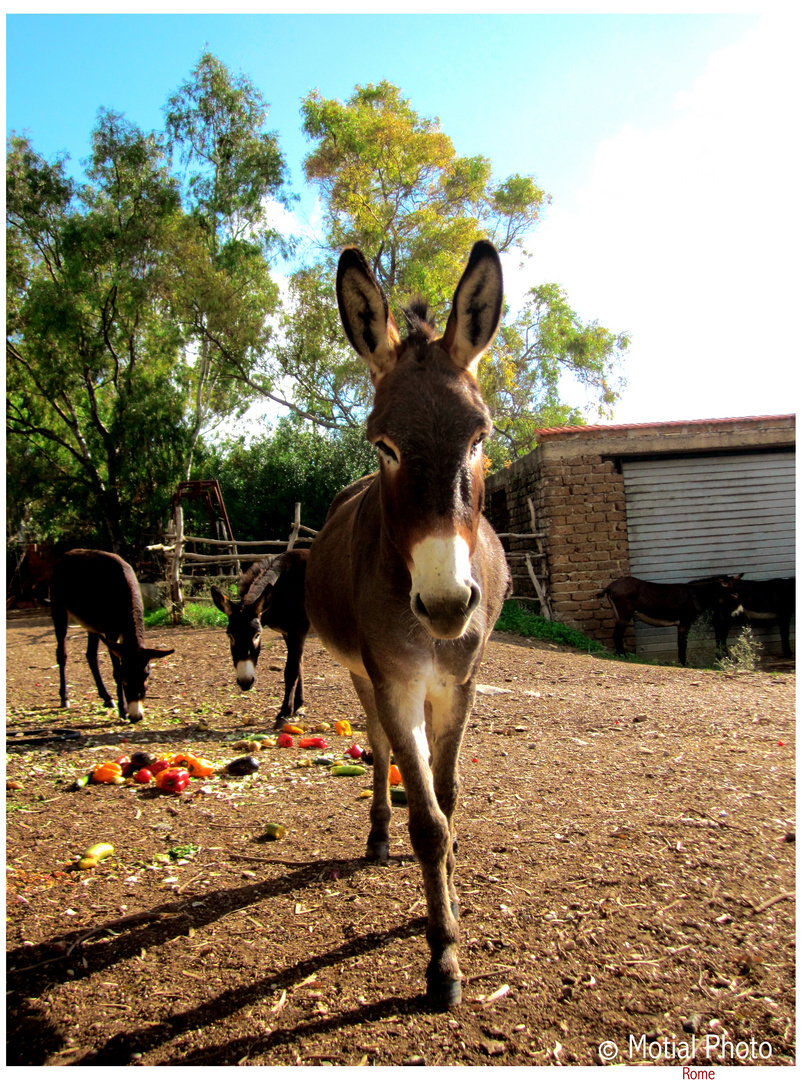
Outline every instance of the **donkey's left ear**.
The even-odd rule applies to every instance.
[[[440,346],[446,351],[454,363],[476,376],[479,360],[491,343],[500,323],[503,295],[503,276],[499,256],[494,246],[486,241],[479,241],[474,245],[466,268],[455,292],[452,308]]]
[[[357,248],[346,248],[341,255],[338,266],[336,285],[338,306],[345,331],[352,346],[368,365],[374,385],[395,366],[399,352],[400,336],[394,321],[389,313],[387,301],[363,254]]]

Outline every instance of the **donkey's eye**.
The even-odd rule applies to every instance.
[[[397,462],[398,458],[395,452],[387,443],[382,440],[378,440],[375,444],[376,448],[393,462]]]
[[[481,446],[486,436],[486,433],[481,433],[474,441],[471,448],[471,453],[475,455],[481,448]]]

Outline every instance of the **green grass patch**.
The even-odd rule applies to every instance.
[[[228,623],[227,617],[213,605],[188,602],[185,606],[181,625],[204,628],[213,627],[226,627]],[[164,607],[144,614],[146,628],[155,628],[173,625],[171,614]]]
[[[522,602],[515,600],[508,600],[504,606],[494,629],[562,645],[566,645],[582,651],[605,656],[613,655],[606,647],[575,629],[553,620],[548,620],[533,611]]]

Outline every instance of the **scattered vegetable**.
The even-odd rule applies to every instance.
[[[294,745],[292,737],[290,734],[283,732],[276,738],[277,746],[284,748],[290,747]]]
[[[335,732],[339,735],[351,736],[352,732],[352,729],[349,721],[345,720],[339,720],[335,722]]]
[[[359,745],[355,743],[349,748],[344,752],[351,757],[356,760],[361,758],[363,752],[361,747],[357,746]]]
[[[140,768],[133,776],[134,782],[141,784],[148,784],[152,782],[154,778],[150,769],[144,768]]]
[[[123,781],[121,766],[116,762],[104,762],[93,769],[91,776],[94,783],[104,783],[121,784]]]
[[[124,755],[116,759],[116,763],[121,767],[123,777],[130,777],[134,771],[131,759],[130,757]]]
[[[153,760],[148,767],[154,776],[166,769],[171,767],[171,763],[165,759],[160,759],[156,760]]]
[[[205,759],[199,758],[194,754],[190,752],[183,752],[175,755],[172,760],[172,765],[181,768],[185,768],[193,777],[207,777],[213,775],[215,771],[215,766],[210,762]]]
[[[135,772],[142,768],[150,768],[155,760],[154,755],[146,751],[135,751],[130,756],[131,763]]]
[[[282,733],[293,734],[304,734],[305,728],[296,724],[285,723],[282,728]]]
[[[265,834],[268,839],[273,840],[278,840],[283,839],[286,833],[285,827],[281,825],[273,823],[268,823],[265,827]]]
[[[161,790],[172,793],[179,793],[186,788],[190,780],[190,774],[186,769],[174,767],[170,767],[161,770],[157,773],[155,782],[157,787]]]
[[[328,746],[327,740],[319,736],[311,736],[299,739],[298,744],[299,748],[312,748],[323,749]]]
[[[234,759],[227,765],[225,770],[228,774],[238,776],[249,775],[259,770],[259,762],[253,756],[245,756]]]
[[[367,771],[365,767],[361,765],[351,764],[334,765],[330,771],[330,775],[341,776],[353,776],[364,775]]]
[[[392,764],[389,770],[389,783],[391,786],[402,785],[403,782],[400,771],[396,765]]]
[[[408,805],[407,793],[403,787],[390,787],[390,795],[391,803],[398,805]]]

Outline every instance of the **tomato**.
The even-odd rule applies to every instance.
[[[189,784],[190,776],[186,769],[169,767],[160,771],[156,776],[156,786],[162,790],[174,793],[179,793]]]
[[[276,742],[279,747],[285,748],[293,746],[293,739],[291,735],[283,732],[278,735]]]
[[[141,768],[133,776],[134,782],[142,784],[149,784],[153,779],[153,774],[148,768]]]

